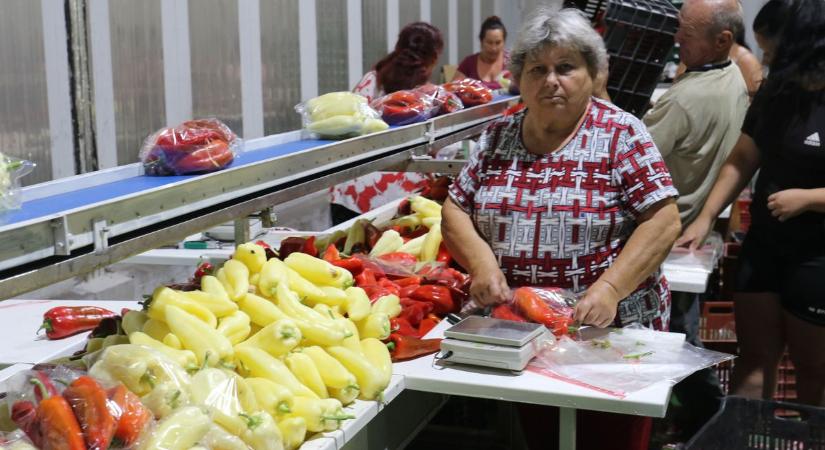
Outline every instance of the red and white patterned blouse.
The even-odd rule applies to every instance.
[[[491,247],[510,285],[551,286],[583,292],[614,262],[637,225],[636,217],[658,201],[678,196],[665,163],[641,121],[610,103],[594,98],[575,137],[557,152],[541,155],[528,152],[521,139],[521,128],[526,110],[499,119],[487,128],[480,139],[478,149],[470,158],[450,189],[451,199],[470,215],[482,237]],[[620,302],[615,326],[637,323],[665,331],[669,325],[670,293],[664,278],[658,270],[625,299]]]

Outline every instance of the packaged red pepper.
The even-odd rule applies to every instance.
[[[519,322],[527,322],[527,320],[523,317],[513,310],[509,304],[501,304],[493,308],[491,315],[494,318]]]
[[[189,120],[177,126],[160,129],[146,139],[141,149],[139,157],[147,175],[180,175],[211,172],[222,169],[231,164],[242,145],[241,140],[223,123],[216,119]]]
[[[488,88],[479,80],[468,78],[463,79],[443,84],[443,86],[447,91],[456,94],[462,102],[465,107],[470,107],[488,103],[493,99],[493,92]]]
[[[85,439],[88,450],[107,450],[112,442],[118,423],[111,411],[107,393],[99,383],[90,376],[81,376],[72,382],[63,393],[64,398],[68,401],[79,423]]]
[[[433,116],[437,116],[454,112],[463,109],[464,105],[458,96],[453,93],[448,91],[444,87],[434,84],[428,83],[413,90],[426,96],[433,105],[435,106],[436,110]]]
[[[577,296],[571,292],[563,289],[555,288],[519,287],[513,291],[513,302],[517,311],[531,321],[543,324],[557,336],[567,334],[570,326],[574,323],[573,315]]]
[[[432,117],[437,112],[438,107],[433,104],[431,99],[420,92],[409,90],[402,90],[388,94],[373,101],[370,106],[380,114],[385,122],[390,125],[405,125],[424,121]]]

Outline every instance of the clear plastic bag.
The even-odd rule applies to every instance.
[[[147,175],[181,175],[212,172],[223,169],[230,165],[236,156],[242,149],[242,141],[231,129],[218,119],[209,118],[183,122],[179,126],[162,128],[151,135],[145,140],[139,155]]]
[[[442,85],[447,91],[456,94],[462,102],[465,107],[470,107],[488,103],[493,100],[493,94],[492,90],[488,88],[479,80],[469,78],[465,78],[460,80],[449,82]]]
[[[15,431],[7,433],[0,432],[0,450],[38,450],[20,429]]]
[[[385,122],[391,125],[406,125],[424,121],[436,115],[440,107],[441,103],[434,103],[432,97],[416,90],[400,90],[376,99],[371,103],[371,107],[379,113]]]
[[[331,92],[298,104],[294,109],[301,115],[304,129],[316,137],[327,139],[343,139],[385,130],[389,127],[381,118],[381,116],[367,104],[367,99],[360,95],[349,92]]]
[[[731,355],[692,346],[684,341],[684,335],[653,331],[637,325],[619,329],[583,329],[581,341],[567,336],[562,337],[553,345],[543,345],[529,367],[533,371],[559,378],[615,396],[621,397],[663,381],[674,384],[696,371],[732,359]]]
[[[464,105],[457,95],[448,91],[442,86],[429,83],[418,87],[412,91],[420,93],[425,96],[436,108],[435,112],[432,116],[437,116],[454,112],[463,109]]]
[[[9,210],[19,209],[21,207],[20,188],[19,178],[31,172],[34,168],[35,164],[29,161],[10,157],[0,153],[0,214]]]
[[[520,287],[512,291],[513,297],[511,302],[500,305],[493,309],[492,315],[497,318],[518,321],[529,321],[542,324],[557,336],[561,336],[569,333],[574,325],[573,317],[575,305],[578,301],[578,296],[569,290],[558,288]]]

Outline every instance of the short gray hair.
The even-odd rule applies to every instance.
[[[725,31],[731,31],[735,43],[739,34],[744,32],[744,13],[741,4],[735,0],[724,0],[717,3],[715,10],[711,16],[711,20],[708,27],[709,34],[714,37]]]
[[[594,29],[581,11],[573,8],[561,8],[549,6],[541,6],[531,13],[520,30],[518,39],[511,54],[510,69],[516,79],[520,78],[525,64],[528,58],[534,57],[547,46],[574,50],[580,53],[586,62],[588,71],[591,77],[595,79],[599,73],[607,70],[608,64],[608,58],[603,39]]]

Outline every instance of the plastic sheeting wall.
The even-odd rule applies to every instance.
[[[0,152],[13,156],[34,161],[37,165],[36,170],[21,180],[27,185],[50,180],[52,176],[50,153],[50,138],[44,48],[40,2],[28,0],[3,0],[0,4]]]
[[[316,0],[318,79],[318,92],[322,93],[351,90],[353,86],[348,86],[348,29],[346,17],[347,13],[347,1],[335,0]]]
[[[432,82],[440,82],[442,77],[441,70],[442,66],[449,63],[449,19],[448,14],[449,8],[448,1],[444,0],[433,0],[431,3],[431,24],[440,30],[444,44],[443,50],[431,77]]]
[[[410,23],[420,21],[420,16],[421,0],[399,0],[399,30],[403,29],[404,26]]]
[[[109,7],[113,93],[118,164],[129,164],[137,161],[140,147],[143,141],[148,134],[164,125],[165,120],[163,61],[160,0],[110,0]]]
[[[301,128],[300,118],[293,108],[301,100],[300,81],[299,32],[299,0],[260,0],[263,83],[264,134],[272,134]]]
[[[192,112],[194,117],[216,117],[225,122],[236,134],[243,136],[241,112],[241,88],[238,7],[237,0],[189,0],[189,25],[191,60],[192,94]]]
[[[377,62],[387,54],[387,17],[386,4],[385,0],[362,0],[362,31],[363,65],[364,73],[368,72]]]
[[[458,56],[457,63],[460,63],[466,57],[474,53],[473,48],[474,41],[477,40],[478,31],[473,27],[473,6],[474,0],[458,0]]]

